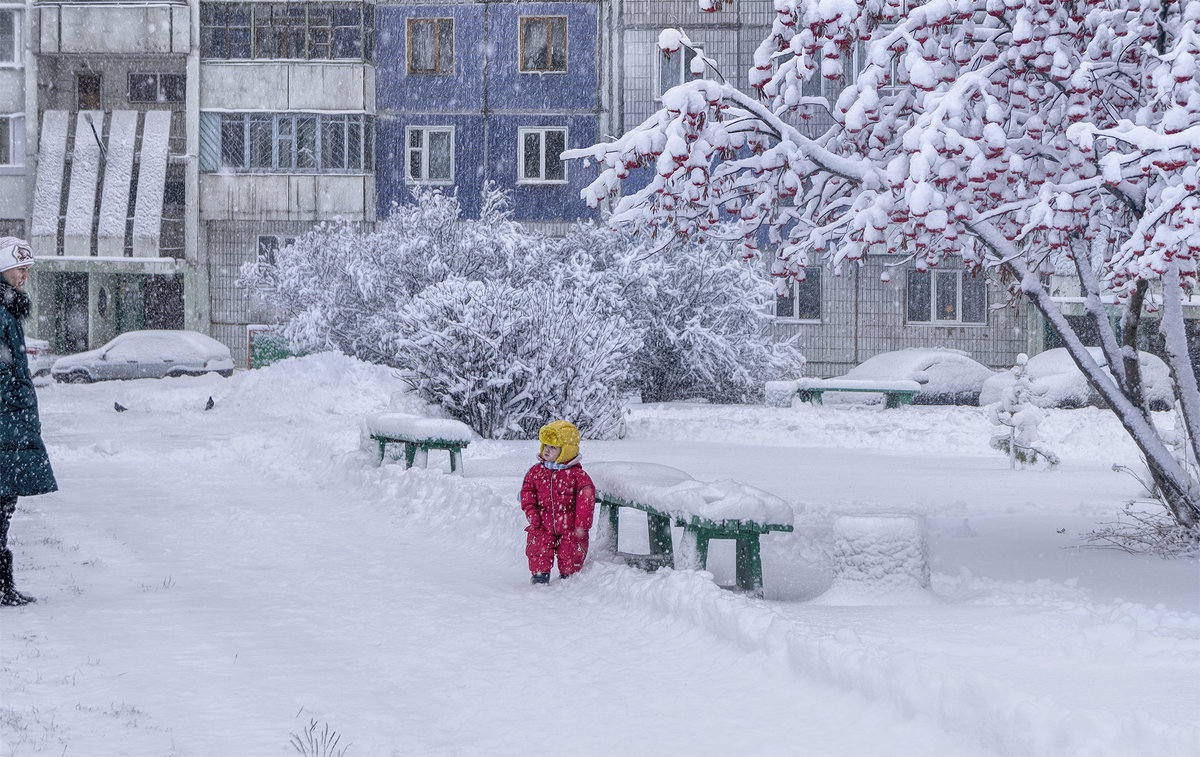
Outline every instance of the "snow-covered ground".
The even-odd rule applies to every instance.
[[[374,463],[359,447],[359,418],[385,409],[400,386],[388,370],[325,354],[233,376],[40,387],[43,426],[62,491],[21,501],[12,534],[20,588],[39,597],[37,605],[0,611],[0,755],[170,755],[255,757],[298,753],[290,742],[309,728],[338,735],[347,755],[922,755],[1156,755],[1200,755],[1200,572],[1195,562],[1080,548],[1081,534],[1112,520],[1139,485],[1110,466],[1136,463],[1136,452],[1108,413],[1093,409],[1049,412],[1042,436],[1063,461],[1056,470],[1014,470],[987,443],[994,430],[980,408],[910,407],[893,410],[851,403],[787,408],[685,404],[634,406],[626,440],[583,443],[585,462],[637,460],[671,465],[705,481],[732,478],[771,492],[795,506],[796,532],[764,536],[765,600],[720,590],[710,575],[676,570],[645,574],[594,555],[579,578],[536,588],[528,584],[517,490],[537,443],[474,441],[465,453],[466,477],[448,475],[445,456],[434,452],[428,472]],[[932,587],[885,591],[868,580],[834,582],[845,515],[905,515],[924,519]],[[711,555],[716,581],[732,581],[732,550],[717,542]]]

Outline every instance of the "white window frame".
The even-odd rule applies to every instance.
[[[404,158],[405,182],[412,184],[439,185],[451,185],[455,182],[456,170],[456,131],[454,125],[413,125],[405,127],[405,147]],[[428,173],[430,163],[429,156],[429,136],[433,133],[448,133],[450,137],[450,177],[430,179]],[[422,155],[421,166],[421,176],[412,176],[411,171],[411,155],[415,150]],[[411,146],[412,142],[412,134],[416,131],[421,132],[421,144],[416,147]]]
[[[517,184],[551,184],[560,185],[568,183],[568,167],[566,161],[560,161],[562,165],[563,175],[561,179],[545,179],[546,169],[546,132],[562,132],[564,149],[568,146],[569,133],[566,126],[543,126],[541,127],[519,127],[517,143]],[[540,176],[536,178],[525,177],[525,136],[532,133],[540,134]]]
[[[0,59],[0,68],[24,68],[23,15],[23,5],[0,4],[0,15],[6,14],[12,16],[13,30],[13,51],[11,60]]]
[[[0,169],[22,168],[24,164],[25,145],[24,140],[24,114],[0,114],[0,120],[7,123],[6,133],[0,133],[0,138],[6,139],[6,147],[10,157],[9,162],[0,163]]]
[[[799,290],[801,286],[817,287],[818,306],[820,311],[816,318],[802,317],[797,314],[787,315],[779,315],[776,311],[775,316],[777,321],[785,323],[794,323],[817,324],[822,323],[825,309],[823,278],[822,271],[819,266],[812,266],[806,270],[806,278],[804,282],[789,280],[788,285],[791,290],[792,301],[794,309],[798,311],[799,299]]]
[[[913,269],[906,271],[905,294],[905,321],[907,325],[926,327],[950,326],[959,327],[986,327],[989,309],[986,286],[984,286],[983,321],[963,321],[963,280],[968,274],[964,269],[932,270],[925,273],[920,273]],[[911,318],[911,286],[907,277],[913,276],[927,277],[929,282],[929,320],[919,320]],[[956,319],[937,319],[938,310],[945,305],[939,298],[938,279],[953,277],[955,284],[955,300],[953,304]]]

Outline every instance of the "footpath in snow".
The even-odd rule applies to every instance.
[[[715,587],[732,576],[732,556],[713,546],[712,574],[665,570],[650,575],[606,561],[598,552],[578,578],[538,589],[528,585],[516,491],[537,443],[474,441],[465,453],[466,477],[450,476],[435,453],[428,471],[379,466],[359,446],[359,418],[385,409],[399,386],[389,370],[322,354],[223,379],[215,377],[40,387],[44,427],[62,491],[23,501],[12,531],[20,585],[41,601],[0,617],[0,755],[296,755],[289,740],[313,724],[339,734],[346,755],[991,755],[1200,755],[1200,580],[1195,563],[1078,548],[1081,534],[1111,519],[1138,486],[1110,466],[1137,459],[1114,420],[1094,410],[1052,412],[1043,430],[1064,462],[1056,471],[1014,471],[986,443],[992,428],[979,408],[830,406],[779,408],[673,404],[634,407],[626,440],[584,443],[585,462],[634,460],[674,466],[702,480],[736,479],[768,491],[793,506],[797,532],[763,537],[766,600],[753,600]],[[868,583],[832,588],[839,516],[916,518],[927,530],[930,588],[881,594]]]

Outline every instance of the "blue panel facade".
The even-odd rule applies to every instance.
[[[566,165],[566,182],[530,182],[521,180],[521,127],[565,128],[567,148],[583,147],[597,142],[600,111],[597,59],[598,39],[598,4],[584,2],[480,3],[379,5],[377,9],[377,147],[376,174],[379,217],[388,215],[393,202],[406,202],[411,196],[406,178],[406,128],[414,126],[454,127],[454,180],[444,188],[456,191],[466,216],[478,216],[481,190],[489,180],[510,193],[516,218],[528,221],[557,221],[596,217],[578,195],[589,178],[577,163]],[[539,23],[566,18],[566,71],[522,72],[520,30],[522,17]],[[410,30],[416,20],[428,32],[433,19],[453,19],[453,66],[438,64],[439,72],[419,73],[410,71]],[[445,53],[445,37],[438,36],[438,56]]]
[[[376,101],[378,110],[417,111],[468,111],[481,112],[485,109],[484,48],[483,37],[485,5],[481,4],[451,5],[379,5],[376,12],[377,62]],[[408,73],[408,20],[454,18],[453,72],[448,74],[434,73]]]
[[[598,28],[595,5],[583,3],[532,3],[522,2],[490,5],[488,20],[492,57],[488,67],[491,110],[536,110],[555,109],[597,110],[599,106],[596,56]],[[521,72],[519,65],[519,17],[543,17],[564,15],[567,19],[567,71],[563,73],[539,73]]]
[[[508,187],[514,202],[514,216],[519,219],[564,219],[593,218],[595,214],[580,197],[580,192],[594,177],[594,171],[584,171],[580,162],[569,162],[566,167],[567,184],[533,184],[519,182],[519,127],[565,127],[567,131],[567,148],[580,148],[589,146],[598,142],[597,121],[594,115],[521,115],[491,116],[488,121],[488,144],[489,178],[502,186]]]

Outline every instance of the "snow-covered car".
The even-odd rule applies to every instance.
[[[1034,405],[1045,408],[1078,408],[1086,406],[1104,406],[1103,401],[1077,366],[1065,348],[1055,348],[1030,357],[1025,367],[1031,390],[1031,400]],[[1148,401],[1152,410],[1167,410],[1174,404],[1174,395],[1168,367],[1161,359],[1151,353],[1139,352],[1139,359]],[[1003,392],[1017,380],[1010,369],[997,374],[984,382],[979,404],[986,405],[999,401]],[[1107,371],[1107,365],[1102,350],[1098,347],[1088,347],[1092,357]]]
[[[849,371],[840,378],[873,381],[906,379],[915,381],[921,385],[921,391],[913,399],[914,404],[947,404],[978,405],[981,386],[996,372],[974,360],[966,351],[938,348],[909,348],[875,355]]]
[[[26,353],[28,360],[30,374],[34,377],[48,375],[57,357],[50,352],[50,346],[49,341],[26,337],[25,342]]]
[[[172,377],[214,372],[227,377],[232,375],[234,367],[229,349],[218,341],[198,332],[182,330],[142,330],[123,333],[99,348],[59,358],[52,367],[51,372],[56,381],[67,383],[89,383],[93,381]]]

